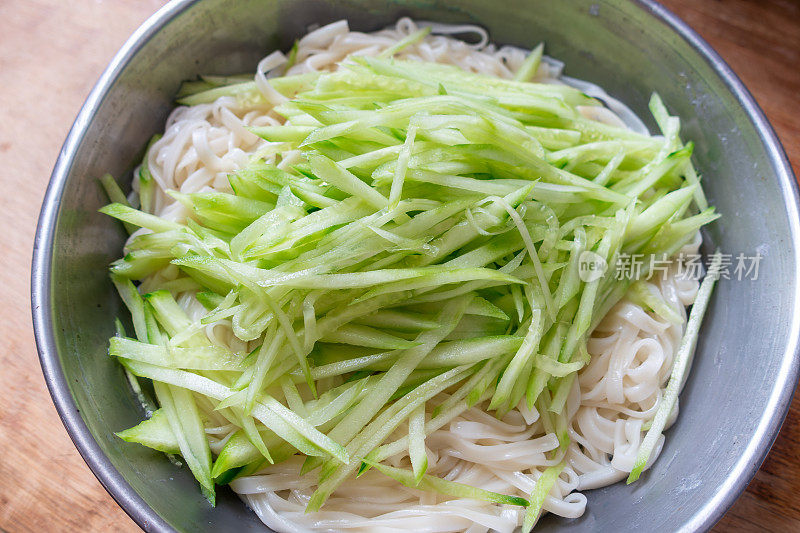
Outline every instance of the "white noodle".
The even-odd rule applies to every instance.
[[[597,327],[587,345],[592,360],[581,373],[567,402],[570,443],[565,454],[566,466],[543,505],[544,510],[569,519],[583,515],[587,497],[577,492],[622,481],[632,469],[643,436],[642,425],[653,417],[670,373],[673,355],[683,333],[686,307],[694,301],[699,282],[679,277],[674,263],[663,278],[652,281],[654,288],[684,319],[679,325],[659,319],[627,300],[619,302]],[[367,532],[413,531],[421,532],[511,532],[521,524],[525,509],[470,500],[450,499],[402,486],[372,469],[356,481],[343,484],[318,513],[305,514],[305,507],[316,486],[316,473],[300,476],[301,459],[292,458],[230,484],[267,525],[280,532],[329,531]],[[187,211],[164,192],[173,188],[185,193],[207,190],[230,191],[226,174],[244,166],[254,153],[266,154],[267,161],[278,162],[269,143],[248,132],[246,126],[279,125],[281,121],[268,107],[243,107],[235,98],[223,97],[212,103],[176,108],[168,119],[163,137],[152,146],[147,162],[158,187],[154,213],[170,220],[185,219]],[[483,404],[466,411],[425,439],[429,460],[428,474],[502,493],[527,496],[544,469],[557,463],[545,454],[559,446],[555,434],[545,434],[538,412],[521,405],[499,420],[483,411]],[[475,26],[454,26],[400,19],[394,27],[369,34],[350,31],[345,20],[313,30],[299,41],[296,64],[286,69],[286,57],[278,51],[260,61],[254,82],[270,105],[285,100],[268,82],[271,76],[333,69],[350,54],[375,55],[425,25],[433,30],[424,40],[399,52],[399,58],[447,63],[472,71],[510,79],[528,54],[519,48],[489,44],[485,29]],[[568,83],[603,101],[610,109],[594,107],[582,109],[586,117],[646,133],[644,125],[629,109],[593,84],[560,76],[563,64],[545,56],[534,80],[546,83]],[[248,347],[233,334],[230,320],[222,320],[204,327],[210,341],[240,352]],[[217,453],[235,428],[221,418],[206,430],[214,437],[213,448]],[[178,301],[196,321],[204,312],[196,298],[184,294]],[[300,159],[300,152],[281,153],[280,166],[289,167]],[[386,460],[391,465],[409,467],[407,451]],[[478,41],[471,45],[446,35],[473,35]],[[178,274],[167,269],[150,283],[159,283]],[[683,251],[695,254],[700,244],[699,235]],[[662,438],[654,452],[652,462],[661,450]]]

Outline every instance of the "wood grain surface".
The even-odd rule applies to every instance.
[[[135,524],[119,508],[87,468],[70,441],[49,398],[36,355],[29,309],[29,271],[33,237],[41,200],[59,149],[79,108],[104,66],[135,28],[164,3],[157,0],[0,0],[0,186],[0,288],[0,389],[3,401],[0,418],[0,531],[139,531]],[[791,0],[665,0],[665,4],[698,31],[728,62],[751,90],[779,134],[796,171],[800,170],[800,2]],[[770,455],[747,490],[714,531],[800,531],[800,396],[796,399]]]

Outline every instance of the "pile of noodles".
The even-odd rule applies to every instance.
[[[685,326],[685,307],[693,304],[699,282],[679,276],[677,262],[651,284],[684,320],[680,323],[668,323],[623,298],[597,327],[587,345],[592,362],[580,372],[566,405],[570,442],[565,458],[566,466],[543,504],[543,510],[569,519],[583,515],[587,501],[582,491],[619,482],[631,471],[644,434],[643,427],[655,413],[671,370],[673,358]],[[316,486],[316,475],[299,476],[301,458],[295,458],[231,482],[232,487],[268,526],[280,532],[321,531],[511,532],[522,523],[525,509],[466,499],[453,499],[406,487],[374,470],[341,486],[319,512],[305,514],[305,507]],[[244,126],[280,125],[282,118],[268,107],[244,107],[232,97],[223,97],[212,103],[178,108],[169,117],[163,137],[150,149],[147,165],[158,186],[155,215],[181,221],[189,215],[183,206],[164,193],[171,188],[186,193],[214,190],[231,191],[226,175],[247,165],[252,155],[260,153],[283,169],[297,163],[300,153],[282,152],[277,159],[271,144],[249,132]],[[426,438],[429,474],[501,493],[528,496],[544,469],[561,461],[547,458],[560,445],[555,434],[546,432],[536,410],[528,410],[523,401],[500,420],[484,411],[481,402]],[[334,69],[351,54],[376,55],[418,29],[418,23],[404,17],[394,27],[369,34],[350,31],[345,20],[312,31],[298,42],[296,62],[287,70],[285,55],[277,51],[261,61],[254,81],[270,102],[277,98],[269,83],[270,76]],[[486,32],[480,27],[431,24],[433,32],[423,40],[399,52],[399,58],[454,64],[466,70],[510,79],[527,56],[523,49],[490,45]],[[568,83],[603,101],[607,107],[586,109],[591,118],[647,132],[632,112],[594,85],[561,76],[562,64],[545,56],[534,80],[547,83]],[[222,320],[205,328],[210,341],[240,352],[247,347],[233,335],[229,321]],[[221,418],[217,427],[207,427],[212,449],[217,454],[236,428]],[[190,293],[183,293],[178,302],[197,321],[206,311]],[[143,290],[179,275],[174,265],[145,280]],[[407,451],[386,460],[390,465],[406,467],[410,464]],[[695,254],[701,242],[699,236],[682,251]],[[445,398],[444,394],[428,403],[430,409]],[[658,456],[664,436],[651,457],[651,463]],[[472,45],[447,35],[470,39]],[[400,426],[395,437],[408,430]]]

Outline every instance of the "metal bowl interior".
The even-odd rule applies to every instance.
[[[691,375],[682,395],[680,418],[667,434],[666,445],[657,464],[634,485],[619,484],[590,492],[587,513],[575,521],[546,517],[539,530],[595,531],[702,530],[709,528],[736,499],[763,460],[788,408],[798,371],[798,200],[794,179],[776,137],[744,87],[708,45],[667,11],[652,2],[508,0],[503,2],[427,0],[187,0],[170,3],[137,31],[110,65],[80,113],[59,157],[42,209],[34,255],[32,283],[35,328],[44,374],[63,421],[89,466],[124,509],[146,530],[237,531],[265,530],[255,516],[230,491],[223,491],[215,510],[201,496],[187,469],[175,466],[161,454],[119,440],[113,433],[136,423],[144,416],[118,365],[107,356],[107,340],[114,332],[113,317],[121,314],[121,306],[106,275],[107,264],[119,255],[124,236],[116,222],[96,212],[106,201],[94,178],[106,172],[128,177],[149,137],[162,129],[180,81],[204,73],[228,74],[254,70],[258,59],[275,48],[287,49],[308,25],[348,18],[353,29],[375,30],[404,15],[445,22],[471,22],[486,26],[495,42],[529,47],[544,39],[551,55],[565,61],[567,74],[597,83],[645,117],[650,93],[657,90],[673,112],[683,117],[683,135],[696,143],[695,163],[703,173],[706,192],[723,216],[707,233],[706,249],[718,246],[726,253],[763,255],[757,281],[721,280],[705,320]]]

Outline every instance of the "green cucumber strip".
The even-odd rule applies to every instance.
[[[520,283],[521,281],[511,276],[499,274],[495,270],[481,268],[461,269],[443,266],[427,266],[418,268],[399,268],[374,270],[363,272],[332,274],[318,274],[299,272],[283,275],[278,274],[267,277],[257,282],[260,286],[267,287],[279,285],[296,288],[313,289],[342,289],[367,288],[377,285],[386,285],[392,283],[407,285],[406,281],[421,278],[427,278],[440,274],[444,279],[448,279],[447,274],[451,275],[457,282],[484,279]],[[382,294],[378,289],[376,294]]]
[[[251,412],[262,389],[265,376],[272,365],[278,353],[285,336],[283,331],[276,331],[275,326],[268,329],[263,342],[257,354],[252,376],[246,388],[246,393],[244,407],[245,414],[247,415]]]
[[[242,370],[241,357],[217,346],[204,346],[187,348],[167,345],[156,345],[138,342],[132,339],[120,337],[112,337],[109,341],[110,346],[109,352],[112,356],[135,360],[165,367],[198,370]]]
[[[160,286],[161,289],[166,290],[172,293],[177,294],[202,290],[202,287],[196,281],[189,277],[181,277],[173,280],[163,282]]]
[[[141,211],[148,213],[152,213],[155,206],[155,190],[156,184],[149,170],[148,161],[150,152],[153,146],[163,136],[160,134],[156,134],[150,140],[147,145],[143,159],[138,171],[139,189],[139,200]]]
[[[525,395],[527,386],[534,367],[535,359],[531,357],[525,364],[522,369],[520,375],[522,377],[512,384],[511,390],[506,401],[505,405],[500,405],[496,410],[496,417],[504,417],[507,412],[519,405]]]
[[[483,316],[508,321],[509,317],[504,311],[486,299],[478,296],[471,301],[464,314]]]
[[[111,174],[106,173],[98,179],[101,184],[109,199],[113,203],[117,203],[129,207],[131,207],[126,195],[123,192],[116,181]]]
[[[111,279],[123,302],[130,312],[136,336],[140,340],[145,342],[148,338],[147,325],[145,319],[144,302],[141,296],[131,280],[112,274]]]
[[[690,201],[697,186],[691,185],[669,193],[649,207],[639,215],[633,218],[626,233],[626,239],[634,240],[651,231],[655,231],[665,222]]]
[[[151,305],[158,323],[163,327],[170,336],[174,336],[193,328],[193,324],[182,308],[178,304],[170,292],[162,290],[158,290],[147,294],[143,297]]]
[[[376,57],[383,59],[390,58],[404,49],[421,41],[431,32],[431,27],[427,26],[420,29],[399,40],[398,42],[384,50]]]
[[[224,96],[232,96],[244,102],[248,102],[254,105],[263,104],[264,98],[258,90],[254,81],[243,81],[228,85],[216,87],[180,98],[176,102],[181,105],[191,106],[206,103],[211,103]],[[300,91],[310,88],[314,80],[320,75],[315,72],[305,74],[272,78],[268,81],[274,89],[285,96],[290,96]]]
[[[567,266],[563,271],[557,288],[555,292],[555,304],[557,308],[562,309],[580,290],[581,282],[579,273],[581,254],[586,250],[587,240],[587,236],[586,231],[582,228],[576,228],[573,233],[574,238],[570,246],[569,255],[569,261]]]
[[[147,417],[151,417],[152,415],[158,408],[150,398],[143,393],[138,378],[125,368],[125,374],[131,388],[140,404],[143,408]],[[117,337],[123,337],[125,334],[124,328],[119,318],[115,319],[116,333]]]
[[[216,498],[213,479],[211,473],[212,457],[201,418],[194,400],[190,392],[184,388],[168,385],[154,380],[154,386],[157,398],[163,409],[172,431],[178,442],[181,454],[195,477],[200,484],[203,493],[213,506]]]
[[[525,499],[520,497],[504,495],[463,484],[450,481],[428,475],[423,475],[417,484],[414,472],[362,459],[367,463],[389,477],[408,487],[414,487],[458,498],[468,498],[500,504],[527,507],[530,503]]]
[[[162,345],[166,345],[169,339],[162,331],[157,321],[153,307],[149,301],[144,301],[143,311],[144,315],[144,321],[146,329],[144,338],[149,344]]]
[[[451,366],[470,365],[488,359],[494,359],[513,352],[521,347],[523,341],[520,337],[511,335],[498,335],[496,336],[479,337],[461,340],[445,342],[439,344],[417,368],[424,369],[432,369]]]
[[[307,420],[310,424],[316,427],[326,427],[343,415],[350,407],[363,398],[374,377],[368,376],[363,379],[347,382],[322,394],[318,399],[309,401],[305,406],[305,410],[309,413]]]
[[[210,305],[209,313],[199,320],[201,324],[211,324],[215,322],[229,317],[236,313],[239,307],[234,304],[239,295],[238,291],[232,290],[224,297],[222,297],[216,293],[209,291],[196,292],[195,297],[208,309]]]
[[[529,259],[533,263],[539,285],[545,301],[545,307],[551,320],[555,320],[556,315],[556,311],[549,285],[549,280],[543,269],[542,264],[527,227],[515,209],[503,199],[497,199],[502,200],[501,204],[506,210],[509,216],[515,223],[525,244]]]
[[[542,355],[538,355],[535,360],[535,366],[543,372],[551,376],[558,377],[563,377],[568,376],[576,372],[585,366],[586,362],[582,361],[575,361],[567,363],[563,363],[555,359]]]
[[[118,203],[112,203],[97,210],[102,213],[139,227],[146,228],[156,232],[163,232],[175,230],[183,231],[185,227],[174,222],[168,221],[157,216],[134,209],[126,205]]]
[[[417,126],[413,125],[413,120],[407,131],[404,143],[398,155],[393,178],[390,190],[389,199],[389,207],[393,208],[397,206],[401,198],[404,182],[408,168],[408,162],[415,140],[417,130]]]
[[[382,352],[329,363],[316,366],[311,369],[312,378],[317,379],[336,376],[369,368],[388,367],[397,357],[394,352]]]
[[[423,403],[413,411],[409,419],[409,454],[416,485],[418,486],[422,479],[427,469],[428,459],[425,447],[425,404]]]
[[[289,376],[286,376],[280,380],[280,385],[288,408],[300,416],[308,420],[309,414],[301,397],[297,388]]]
[[[694,302],[687,322],[686,329],[676,354],[671,375],[662,399],[651,424],[640,446],[634,467],[625,483],[629,484],[637,480],[646,467],[656,443],[661,435],[673,409],[686,376],[697,340],[702,319],[709,304],[715,283],[719,276],[719,271],[722,259],[722,255],[717,251],[713,256],[706,275],[701,284]]]
[[[353,320],[354,323],[375,328],[382,328],[404,332],[415,332],[434,329],[438,326],[437,322],[427,315],[394,309],[383,309]]]
[[[170,423],[163,409],[163,408],[155,410],[150,417],[132,428],[116,433],[118,437],[127,442],[137,443],[168,454],[179,454],[181,450],[179,442],[172,430]]]
[[[509,355],[504,358],[494,360],[485,365],[478,374],[481,378],[475,380],[472,384],[472,388],[467,391],[466,397],[467,405],[471,407],[477,404],[484,396],[487,390],[493,389],[499,378],[501,373],[511,360],[513,356]]]
[[[338,162],[341,167],[348,169],[354,168],[367,169],[373,169],[378,166],[386,163],[398,157],[399,153],[403,150],[404,145],[393,145],[382,148],[344,159]]]
[[[121,189],[116,181],[111,174],[106,173],[99,180],[108,197],[111,202],[126,206],[131,207],[129,202],[126,196]],[[136,225],[122,221],[128,234],[132,234],[136,229]]]
[[[409,341],[378,329],[367,326],[356,324],[346,324],[333,331],[325,334],[319,340],[323,342],[347,344],[351,345],[368,347],[387,350],[404,349],[410,349],[419,344],[414,341]]]
[[[134,250],[125,255],[123,258],[115,261],[110,265],[110,270],[113,274],[131,279],[142,279],[162,269],[168,265],[171,259],[171,255],[155,250]]]
[[[203,103],[210,103],[223,96],[234,96],[244,93],[254,93],[257,91],[255,82],[251,81],[244,81],[238,83],[220,87],[211,87],[210,84],[205,83],[194,86],[188,86],[184,89],[182,88],[178,94],[185,93],[191,93],[180,97],[177,101],[178,104],[191,106]],[[197,92],[195,87],[205,87],[208,89]]]
[[[633,283],[630,288],[627,294],[627,298],[646,309],[650,309],[657,315],[670,322],[677,324],[682,323],[683,317],[661,296],[656,287],[651,284],[641,280]]]
[[[544,324],[541,309],[533,309],[532,314],[531,321],[522,343],[504,372],[489,406],[490,410],[495,409],[506,403],[510,396],[514,385],[517,381],[522,379],[520,374],[528,362],[535,354],[538,350],[539,344],[543,334]]]
[[[518,278],[496,270],[481,267],[456,269],[448,267],[434,269],[433,272],[407,281],[388,282],[367,292],[354,302],[357,303],[395,292],[408,291],[456,283],[462,283],[479,280],[497,282],[501,284],[521,284],[525,282]]]
[[[299,144],[312,132],[317,128],[310,126],[300,126],[283,125],[279,126],[267,126],[251,127],[247,129],[254,134],[270,142],[289,142]]]
[[[515,74],[514,81],[522,82],[526,82],[535,76],[542,58],[544,47],[544,43],[539,43],[536,47],[532,49],[519,69]]]
[[[243,430],[239,429],[230,436],[214,462],[211,474],[214,479],[219,483],[218,478],[226,472],[233,469],[249,464],[259,459],[260,453],[251,442]]]
[[[317,153],[308,153],[307,156],[312,169],[315,175],[346,193],[358,198],[377,209],[381,209],[388,206],[388,199],[376,191],[340,165],[321,154]]]
[[[301,345],[297,334],[294,329],[289,318],[286,314],[268,294],[263,294],[264,297],[277,320],[292,350],[295,354],[305,377],[308,385],[314,396],[316,396],[316,388],[314,380],[311,378],[309,365],[306,352]]]
[[[268,463],[274,464],[274,461],[261,435],[258,430],[252,417],[238,409],[234,408],[231,410],[238,415],[241,427],[252,445],[253,445]]]
[[[543,503],[565,466],[563,461],[557,465],[549,467],[543,472],[537,481],[531,494],[530,501],[523,520],[522,533],[530,533],[539,517]]]

